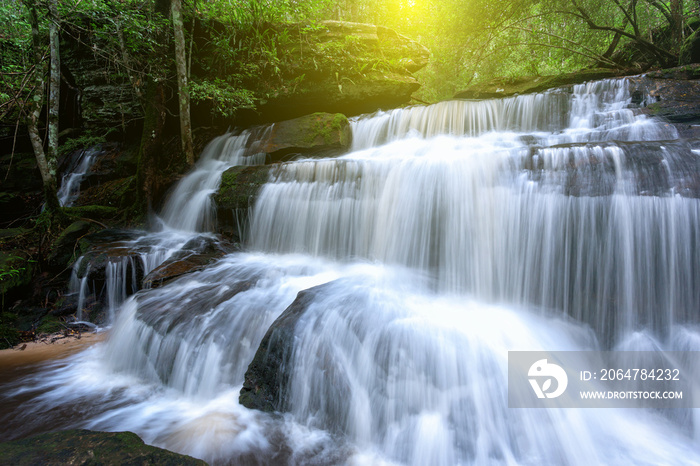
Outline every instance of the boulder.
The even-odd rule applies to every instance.
[[[118,208],[127,208],[135,203],[137,196],[137,184],[136,175],[104,182],[82,190],[75,202],[75,206],[97,205]]]
[[[78,241],[84,236],[88,234],[93,224],[83,221],[76,221],[69,225],[56,239],[51,246],[48,261],[49,266],[56,270],[61,270],[66,268],[77,259],[81,252],[78,246]]]
[[[641,111],[651,116],[660,117],[677,124],[688,124],[700,122],[700,64],[695,64],[675,68],[657,71],[642,75],[628,78],[631,83],[633,92],[640,96],[650,96],[656,101],[649,104]]]
[[[271,168],[267,166],[234,166],[223,173],[219,190],[214,196],[217,207],[218,230],[226,237],[238,242],[241,238],[241,232],[246,226],[249,210],[253,205],[260,189],[269,180]]]
[[[143,288],[155,288],[163,285],[183,275],[204,269],[209,265],[218,259],[234,251],[234,246],[211,237],[206,236],[202,236],[189,241],[184,247],[143,278]]]
[[[260,142],[258,147],[259,151],[266,153],[268,162],[277,162],[288,160],[291,156],[299,154],[310,155],[336,155],[349,149],[351,140],[351,129],[347,119],[343,114],[316,113],[302,117],[273,124],[269,129],[267,136]]]
[[[313,300],[318,292],[328,284],[325,284],[299,292],[295,300],[272,324],[261,342],[255,355],[246,372],[243,386],[240,393],[239,402],[245,407],[269,412],[282,410],[285,404],[285,398],[284,389],[289,379],[291,369],[289,363],[294,343],[294,330],[299,319]]]
[[[103,464],[193,465],[207,465],[204,461],[145,444],[137,435],[131,432],[100,432],[85,430],[68,430],[41,434],[30,438],[0,443],[0,464],[27,465],[47,464],[51,465],[68,464],[76,465]]]

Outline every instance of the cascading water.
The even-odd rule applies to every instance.
[[[216,219],[211,199],[211,195],[217,190],[221,181],[221,175],[226,169],[236,165],[256,165],[265,163],[265,154],[254,152],[254,140],[265,136],[264,130],[262,135],[246,131],[239,135],[233,135],[229,134],[218,137],[209,143],[201,155],[194,170],[187,175],[177,186],[171,195],[162,215],[163,222],[167,228],[191,232],[211,231],[215,229]]]
[[[97,148],[80,152],[74,163],[75,167],[71,172],[65,174],[62,179],[61,186],[57,193],[58,199],[61,206],[68,207],[77,199],[80,193],[80,184],[95,162],[97,156],[101,151]]]
[[[252,215],[248,253],[232,254],[204,270],[128,299],[117,316],[109,341],[3,389],[8,399],[31,396],[21,418],[0,418],[14,437],[41,429],[26,418],[52,426],[135,431],[148,442],[223,464],[616,464],[699,464],[698,422],[690,410],[511,409],[506,403],[508,350],[557,350],[636,349],[700,350],[697,328],[700,294],[700,194],[697,183],[698,156],[671,126],[636,113],[625,79],[576,86],[572,94],[552,93],[481,102],[451,102],[360,117],[353,122],[353,152],[335,159],[298,161],[281,165],[261,191]],[[241,407],[237,401],[244,374],[268,328],[302,290],[313,288],[293,329],[293,349],[279,407],[288,414],[272,416]],[[206,200],[223,168],[217,163],[201,163],[173,196],[178,206],[166,209],[164,224],[195,232],[211,224]]]
[[[216,138],[207,145],[193,170],[178,183],[165,206],[161,217],[156,220],[160,231],[141,235],[133,240],[115,242],[105,267],[105,282],[103,288],[107,309],[107,323],[113,322],[118,308],[125,302],[126,298],[141,288],[141,279],[186,245],[191,240],[200,236],[212,237],[208,232],[215,228],[216,217],[211,195],[219,186],[222,173],[231,166],[263,164],[266,156],[255,151],[255,140],[265,136],[265,129],[254,135],[249,131],[236,135],[230,133]],[[82,320],[83,304],[89,294],[102,295],[101,291],[90,285],[88,278],[89,270],[84,270],[79,278],[82,259],[74,263],[69,293],[77,295],[77,319]]]

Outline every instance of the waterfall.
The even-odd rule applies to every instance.
[[[80,194],[80,184],[85,176],[92,167],[96,160],[97,156],[101,150],[96,148],[80,152],[76,160],[73,164],[76,167],[70,172],[65,174],[62,178],[60,189],[58,190],[57,195],[60,205],[66,207],[70,207]]]
[[[699,464],[698,419],[692,409],[517,409],[508,407],[508,351],[651,350],[699,351],[700,255],[700,158],[674,127],[640,113],[623,78],[575,86],[571,89],[498,100],[450,102],[365,115],[352,120],[353,151],[334,159],[305,159],[278,165],[254,204],[245,251],[230,254],[205,269],[127,298],[120,283],[112,293],[124,302],[116,315],[109,340],[4,389],[8,400],[33,400],[0,420],[15,437],[32,429],[22,420],[42,418],[52,429],[77,425],[100,430],[133,430],[150,443],[221,464],[404,464],[408,465],[507,464]],[[216,222],[209,199],[228,165],[258,162],[246,134],[216,138],[172,194],[162,215],[163,230],[135,240],[147,269]],[[281,394],[274,402],[285,414],[269,414],[242,408],[237,399],[247,371],[268,330],[293,310],[297,319],[289,328],[290,349],[276,378]],[[155,244],[165,252],[156,261],[149,258]],[[695,377],[695,362],[686,361],[689,377]],[[115,267],[113,277],[131,273]]]
[[[254,133],[245,131],[239,135],[227,134],[216,138],[208,144],[202,153],[194,169],[184,178],[179,182],[163,210],[162,216],[164,224],[167,228],[193,232],[204,232],[214,230],[216,225],[215,211],[210,197],[219,187],[221,180],[221,176],[225,170],[235,165],[256,165],[265,163],[265,154],[252,152],[248,144],[255,141],[257,134],[251,138]],[[264,134],[257,139],[264,138]]]
[[[176,186],[166,203],[158,222],[160,231],[142,234],[138,239],[115,242],[105,266],[105,277],[103,286],[90,284],[88,279],[89,269],[84,270],[82,276],[78,276],[83,258],[79,258],[73,266],[69,293],[77,295],[77,319],[83,320],[83,305],[89,295],[104,296],[107,308],[106,323],[112,323],[118,310],[130,295],[141,289],[141,279],[182,248],[190,240],[201,235],[208,236],[215,228],[216,218],[211,196],[219,186],[222,174],[226,169],[236,165],[252,165],[265,163],[264,155],[255,151],[255,143],[266,135],[266,129],[254,133],[247,131],[237,134],[230,133],[214,138],[205,148],[195,166]]]

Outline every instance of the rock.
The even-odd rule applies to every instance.
[[[78,246],[79,239],[88,234],[93,225],[84,221],[76,221],[69,225],[56,239],[51,246],[51,251],[48,260],[49,266],[56,270],[62,270],[66,268],[78,258],[81,252]]]
[[[625,74],[619,70],[603,69],[589,69],[565,74],[549,76],[535,76],[516,78],[496,78],[487,82],[475,84],[455,94],[454,99],[485,99],[506,97],[518,94],[527,94],[546,91],[550,89],[579,84],[590,81],[622,76]]]
[[[624,176],[625,189],[639,196],[659,196],[678,195],[691,198],[700,198],[700,160],[692,151],[692,147],[687,141],[669,141],[660,146],[656,143],[640,142],[617,142],[613,144],[624,152],[626,171],[633,176]],[[538,154],[536,145],[532,147],[529,154],[524,158],[522,167],[531,182],[542,184],[546,183],[559,192],[569,196],[580,197],[610,196],[618,189],[619,180],[613,159],[597,157],[592,151],[589,157],[575,157],[573,149],[583,149],[587,144],[558,145],[557,150],[568,151],[568,160],[556,169],[549,168],[545,170],[542,157],[534,157]],[[595,147],[600,147],[601,143],[596,143]]]
[[[101,290],[106,280],[106,269],[109,263],[114,263],[127,268],[127,276],[136,278],[136,282],[130,284],[130,294],[139,290],[144,274],[143,264],[140,258],[140,254],[149,250],[148,244],[137,245],[130,243],[141,235],[135,231],[107,229],[81,239],[79,246],[83,254],[76,272],[78,278],[87,277],[97,290]]]
[[[106,221],[115,219],[119,214],[119,210],[115,207],[99,205],[83,205],[85,206],[66,207],[62,210],[70,217],[76,219],[86,218],[98,221]]]
[[[116,208],[127,208],[135,203],[137,196],[137,186],[136,175],[105,182],[82,190],[78,198],[75,202],[76,207],[91,205],[95,205],[106,206]]]
[[[268,162],[280,162],[288,159],[290,155],[298,154],[311,155],[319,154],[328,155],[336,155],[349,149],[351,140],[351,129],[347,119],[343,114],[315,113],[302,117],[273,124],[270,128],[267,137],[260,143],[259,150],[267,154]]]
[[[0,444],[0,463],[20,466],[25,465],[61,465],[65,464],[78,465],[123,464],[142,465],[207,465],[204,461],[145,444],[137,435],[131,432],[100,432],[85,430],[69,430],[41,434],[33,437]]]
[[[241,239],[240,231],[246,227],[250,207],[253,205],[259,191],[269,178],[271,169],[267,166],[234,166],[223,173],[219,190],[214,196],[217,207],[218,230],[226,237],[238,243]]]
[[[239,402],[245,407],[269,412],[282,410],[285,403],[284,389],[287,385],[291,369],[289,363],[294,343],[294,332],[296,324],[318,292],[327,285],[322,285],[299,292],[295,300],[272,324],[261,342],[255,355],[246,372],[243,386],[240,393]]]
[[[275,25],[280,34],[291,37],[280,49],[280,73],[284,78],[282,84],[273,79],[261,81],[257,94],[265,96],[258,106],[261,112],[273,121],[292,118],[315,112],[341,113],[349,115],[372,112],[381,108],[391,108],[408,103],[412,94],[421,86],[411,74],[427,65],[430,54],[425,47],[388,28],[368,24],[334,21],[325,21],[313,27],[302,25]]]
[[[132,148],[124,148],[121,144],[113,143],[106,143],[91,147],[88,151],[94,152],[94,163],[84,179],[82,184],[89,187],[93,187],[109,181],[126,178],[136,173],[138,159],[136,150]]]
[[[673,123],[693,123],[700,122],[700,64],[694,64],[650,73],[629,78],[634,92],[643,96],[649,95],[657,101],[650,104],[641,111],[651,116],[664,118]]]
[[[143,288],[156,288],[165,284],[183,275],[204,269],[206,267],[220,258],[236,250],[232,245],[222,242],[210,237],[203,236],[192,240],[185,244],[181,250],[176,253],[144,277],[143,282]]]

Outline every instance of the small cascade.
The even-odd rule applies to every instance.
[[[245,131],[239,135],[227,134],[216,138],[208,144],[202,153],[194,169],[184,178],[180,181],[169,199],[162,213],[162,217],[165,227],[182,231],[197,232],[213,231],[216,226],[216,216],[211,196],[219,187],[222,173],[227,169],[235,165],[257,165],[265,163],[265,154],[255,153],[254,148],[255,134],[249,131]]]
[[[57,193],[60,205],[66,207],[70,207],[80,194],[80,185],[84,177],[89,171],[95,162],[100,152],[100,148],[94,148],[79,152],[76,161],[72,164],[74,168],[71,172],[67,173],[63,176],[60,188]]]
[[[127,298],[142,288],[142,279],[191,240],[206,232],[214,230],[216,226],[215,210],[210,197],[219,186],[221,175],[227,168],[236,165],[253,165],[265,163],[264,155],[256,151],[256,142],[268,133],[263,129],[256,132],[245,131],[237,135],[229,133],[214,139],[205,148],[194,169],[180,181],[163,209],[161,231],[143,235],[134,240],[121,241],[111,244],[112,251],[108,253],[109,257],[105,262],[103,272],[98,272],[100,279],[91,281],[88,277],[97,271],[88,268],[78,275],[83,257],[74,264],[69,292],[78,296],[78,319],[82,321],[83,305],[89,295],[105,302],[107,309],[107,322],[113,322],[117,312]]]

